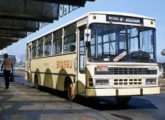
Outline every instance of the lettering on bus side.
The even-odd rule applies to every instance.
[[[72,67],[72,60],[58,60],[56,63],[56,67],[57,69],[66,68],[71,69]]]

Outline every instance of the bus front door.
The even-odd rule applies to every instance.
[[[80,29],[79,27],[79,48],[77,52],[79,57],[78,58],[78,67],[79,65],[77,72],[78,73],[77,76],[78,83],[77,86],[78,89],[77,90],[78,94],[85,94],[86,84],[86,77],[85,70],[86,72],[85,68],[86,69],[85,65],[86,67],[86,50],[84,36],[84,31],[85,27],[81,27]]]

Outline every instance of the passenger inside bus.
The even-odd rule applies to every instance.
[[[71,45],[70,48],[70,52],[74,52],[75,50],[75,45]]]

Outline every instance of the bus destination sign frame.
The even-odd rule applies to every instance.
[[[115,22],[127,23],[138,24],[143,24],[143,19],[141,18],[134,17],[124,16],[110,15],[106,15],[106,21]]]

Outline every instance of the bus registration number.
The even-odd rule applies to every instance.
[[[97,66],[96,70],[99,71],[108,71],[108,66]]]

